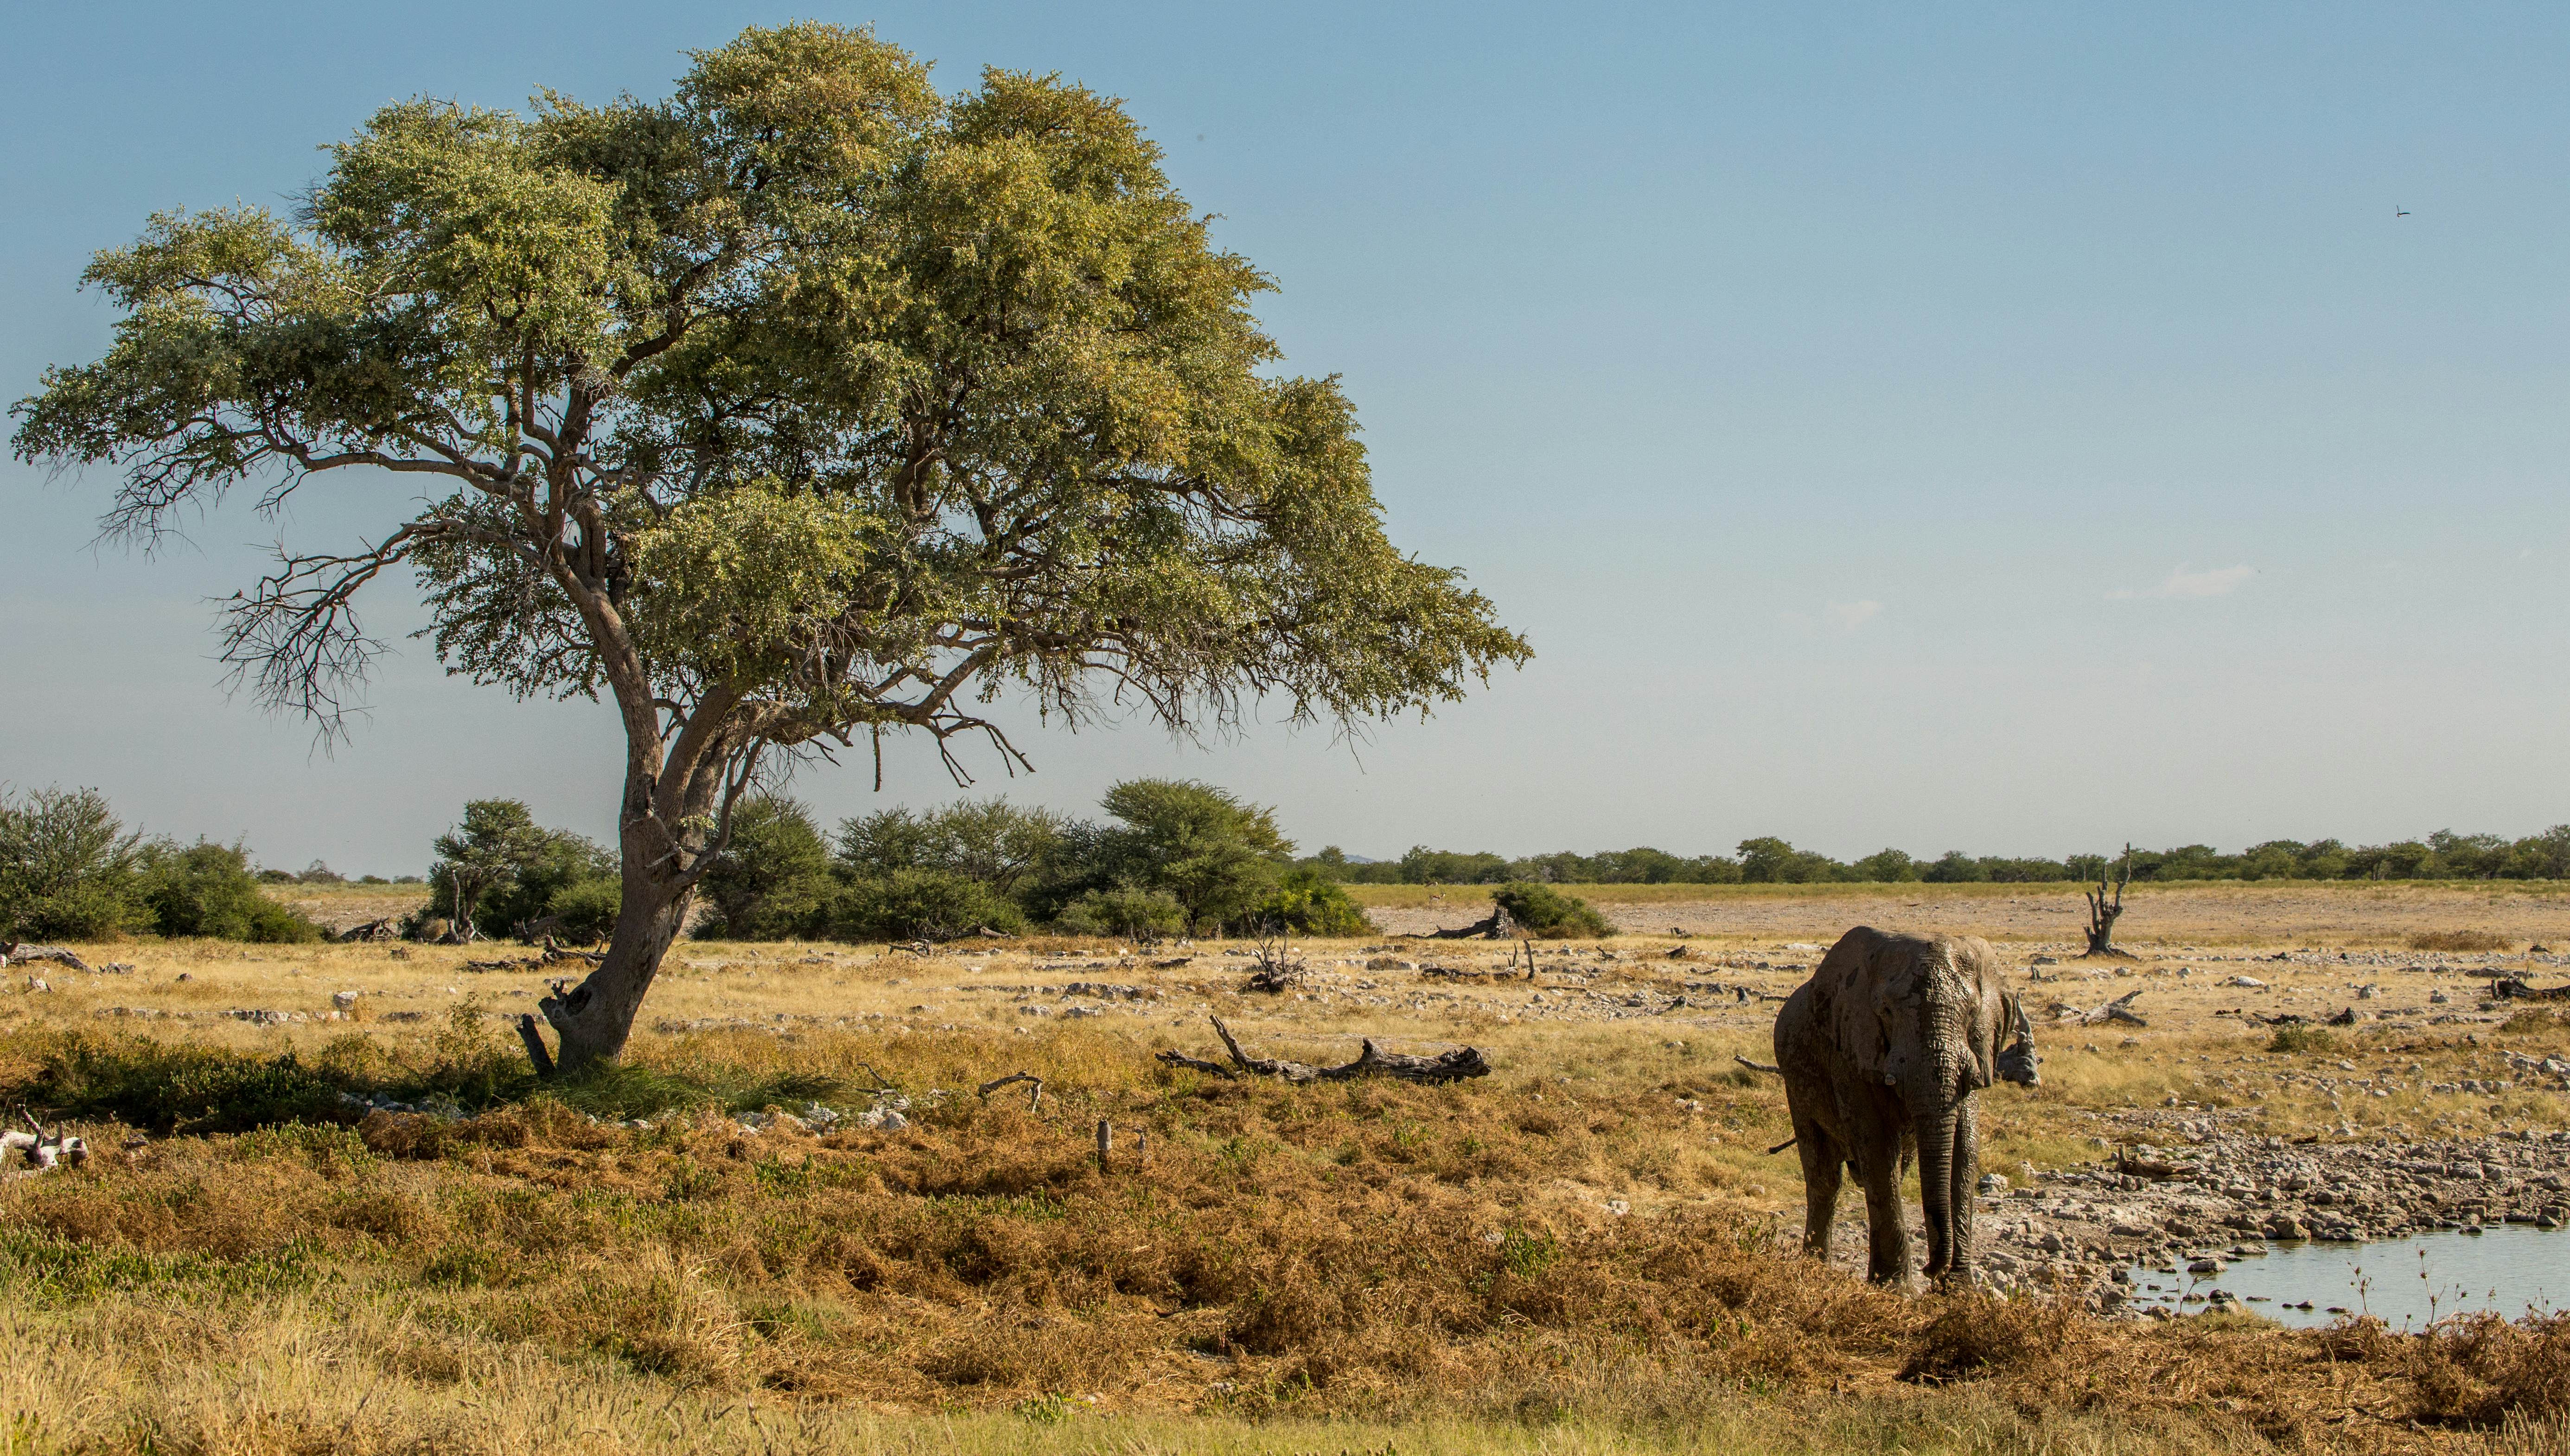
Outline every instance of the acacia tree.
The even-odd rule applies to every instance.
[[[1004,764],[1025,762],[987,712],[1001,694],[1022,693],[1055,725],[1133,705],[1179,733],[1231,725],[1258,699],[1341,724],[1432,707],[1528,651],[1455,571],[1409,559],[1386,542],[1350,406],[1334,380],[1281,376],[1249,304],[1270,282],[1243,257],[1215,248],[1120,104],[1054,78],[990,71],[970,93],[943,99],[915,58],[863,31],[796,24],[697,54],[671,99],[587,106],[548,93],[523,116],[425,100],[386,108],[344,144],[291,221],[251,207],[157,215],[136,245],[99,254],[84,276],[123,311],[112,347],[97,363],[52,370],[16,411],[21,459],[122,471],[105,533],[149,547],[189,512],[247,486],[270,511],[321,480],[388,474],[425,491],[355,550],[290,550],[227,607],[224,656],[264,702],[339,728],[379,644],[355,615],[361,588],[406,566],[423,586],[435,648],[450,671],[527,696],[608,695],[623,722],[622,907],[604,962],[541,1002],[566,1067],[616,1057],[735,807],[779,757],[865,744],[880,768],[886,734],[926,734],[961,781],[958,735],[983,735]]]

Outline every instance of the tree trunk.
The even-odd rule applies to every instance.
[[[664,954],[683,929],[692,902],[693,881],[679,872],[676,850],[652,819],[628,812],[621,838],[623,880],[620,911],[604,959],[576,986],[560,981],[539,1004],[546,1020],[561,1037],[556,1059],[560,1071],[572,1072],[620,1057]]]

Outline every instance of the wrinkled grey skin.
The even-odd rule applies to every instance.
[[[1907,1286],[1913,1258],[1900,1203],[1900,1180],[1917,1155],[1929,1243],[1926,1273],[1931,1280],[1969,1279],[1973,1264],[1971,1224],[1978,1161],[1973,1094],[1998,1079],[2034,1086],[2038,1078],[2029,1027],[2015,998],[2004,990],[1991,948],[1981,938],[1893,934],[1861,926],[1847,932],[1830,950],[1812,977],[1789,997],[1776,1023],[1775,1044],[1804,1170],[1807,1198],[1806,1250],[1826,1257],[1845,1167],[1864,1190],[1869,1218],[1869,1278]]]

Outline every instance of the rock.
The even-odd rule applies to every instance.
[[[2000,1174],[1990,1173],[1981,1175],[1976,1186],[1977,1193],[1983,1196],[2004,1196],[2010,1187],[2008,1178]]]
[[[2431,991],[2427,1001],[2432,1004],[2447,1004],[2451,999],[2443,989],[2436,989]]]
[[[2214,1258],[2199,1258],[2189,1263],[2186,1268],[2190,1274],[2214,1274],[2222,1273],[2226,1267],[2222,1260]]]
[[[2267,1238],[2279,1240],[2302,1240],[2308,1237],[2308,1231],[2300,1220],[2290,1215],[2283,1215],[2272,1219],[2266,1224],[2264,1232]]]
[[[332,1004],[337,1010],[346,1011],[354,1008],[358,999],[358,992],[351,990],[343,990],[332,993]]]
[[[2261,979],[2245,975],[2234,975],[2223,984],[2251,988],[2264,988],[2268,983]]]
[[[2357,999],[2373,999],[2379,997],[2379,989],[2377,984],[2368,983],[2358,987],[2356,993]]]

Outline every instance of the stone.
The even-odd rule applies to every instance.
[[[1995,1173],[1981,1175],[1976,1186],[1977,1193],[1983,1196],[2002,1197],[2008,1192],[2010,1184],[2006,1176]]]

